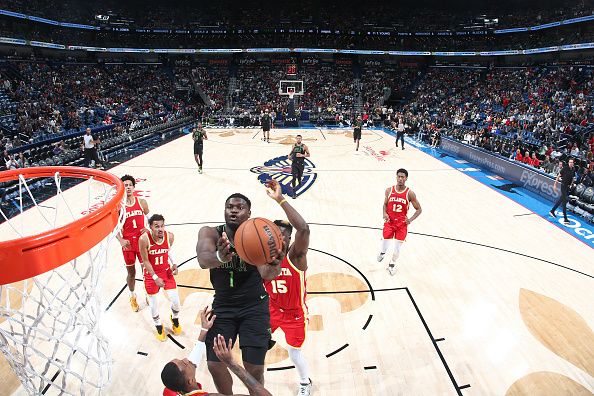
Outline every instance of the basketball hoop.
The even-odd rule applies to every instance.
[[[94,169],[71,167],[34,167],[0,172],[0,182],[18,181],[17,190],[10,199],[19,207],[19,214],[11,219],[0,206],[0,215],[7,221],[0,225],[0,232],[9,239],[0,243],[0,348],[28,394],[41,394],[50,389],[66,395],[80,395],[92,390],[100,390],[109,383],[111,364],[108,343],[97,327],[101,310],[98,295],[99,280],[106,262],[108,245],[119,231],[124,219],[123,203],[124,191],[123,184],[117,176]],[[69,179],[80,183],[64,192],[61,185],[67,185]],[[52,197],[46,200],[50,188]]]

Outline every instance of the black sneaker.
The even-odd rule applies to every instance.
[[[549,210],[549,214],[554,218],[556,218],[556,217],[555,213],[551,210],[550,212]]]

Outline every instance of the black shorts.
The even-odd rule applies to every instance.
[[[203,153],[203,143],[201,142],[195,141],[194,144],[194,154],[197,154],[202,155]]]
[[[227,341],[231,338],[234,345],[239,335],[239,345],[242,352],[242,359],[247,362],[258,365],[263,365],[266,352],[268,350],[271,337],[269,305],[269,299],[267,294],[266,297],[247,307],[238,307],[228,306],[218,307],[213,302],[213,310],[217,317],[212,327],[208,333],[205,341],[207,353],[207,360],[217,362],[219,361],[213,349],[213,339],[218,334],[223,335]]]
[[[269,132],[271,128],[270,126],[264,126],[262,127],[263,131],[264,132]]]
[[[362,129],[354,129],[353,135],[354,141],[359,140],[360,140],[362,135],[361,130]]]
[[[303,177],[304,169],[305,165],[303,163],[299,163],[297,164],[293,163],[291,168],[291,172],[292,176],[297,178],[300,179]]]

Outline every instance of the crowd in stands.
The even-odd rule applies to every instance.
[[[103,30],[93,30],[69,28],[20,19],[8,16],[0,16],[0,36],[70,45],[98,47],[167,48],[213,48],[298,47],[408,51],[475,51],[520,50],[589,42],[594,42],[594,21],[566,25],[548,29],[509,34],[491,34],[491,30],[509,27],[526,27],[594,13],[594,6],[586,0],[580,0],[562,7],[551,7],[537,4],[472,4],[463,8],[449,2],[430,8],[412,4],[387,4],[378,0],[350,5],[340,4],[318,4],[311,0],[304,2],[284,2],[283,7],[247,4],[243,4],[239,7],[230,0],[219,2],[182,2],[172,6],[166,3],[154,1],[142,2],[138,1],[122,2],[110,1],[85,4],[71,0],[61,2],[34,0],[0,1],[0,8],[69,22],[100,25]],[[96,20],[95,15],[108,15],[107,10],[112,10],[111,21],[121,21],[114,25]],[[171,29],[167,32],[146,31],[156,27]],[[498,19],[498,25],[485,25],[485,20]],[[205,32],[204,26],[217,29],[216,34]],[[451,30],[450,35],[442,35],[444,30]],[[452,33],[461,30],[468,34]],[[142,32],[136,32],[135,28],[142,28]],[[392,32],[387,35],[380,32]]]
[[[573,66],[524,68],[480,69],[431,68],[416,90],[414,99],[404,108],[407,114],[421,117],[421,124],[427,130],[442,128],[442,132],[469,143],[554,174],[560,158],[574,157],[583,168],[594,166],[594,72],[592,68]]]
[[[281,64],[273,64],[253,63],[246,65],[240,65],[237,70],[236,75],[236,84],[234,92],[232,94],[232,102],[235,112],[245,112],[246,110],[259,114],[266,109],[273,109],[278,112],[284,111],[287,102],[280,97],[278,88],[280,80],[286,79],[286,66]]]
[[[3,120],[7,120],[4,126],[19,131],[21,138],[27,140],[42,136],[79,128],[84,125],[107,124],[136,117],[149,117],[180,106],[174,96],[174,81],[155,66],[144,66],[126,67],[118,65],[104,66],[93,64],[83,65],[55,64],[31,62],[17,62],[12,65],[20,77],[18,81],[5,80],[10,84],[3,84],[4,92],[13,103],[17,103],[13,120],[4,116]]]
[[[296,98],[296,111],[310,111],[310,121],[331,120],[347,126],[360,113],[368,124],[381,120],[395,128],[405,125],[409,133],[425,137],[434,145],[445,134],[553,174],[558,169],[558,160],[573,156],[583,169],[594,165],[594,68],[584,66],[554,66],[503,68],[431,67],[425,70],[416,68],[398,68],[380,63],[367,65],[316,62],[299,66],[298,79],[304,81],[305,95]],[[278,95],[278,82],[286,78],[286,65],[266,62],[214,65],[188,65],[169,69],[165,66],[82,64],[23,61],[9,63],[15,74],[0,73],[0,146],[7,166],[24,166],[27,157],[9,156],[8,151],[42,136],[46,137],[87,126],[127,121],[131,123],[163,113],[174,112],[188,104],[175,97],[175,87],[182,85],[198,86],[212,103],[202,115],[211,118],[232,117],[237,125],[258,125],[261,113],[268,108],[275,120],[283,120],[289,98]],[[389,95],[397,93],[404,106],[391,108],[383,103]],[[231,82],[232,94],[228,95]]]
[[[229,75],[228,68],[224,67],[211,67],[197,66],[192,69],[192,75],[194,80],[205,94],[209,97],[212,102],[212,110],[217,111],[224,109],[228,91]]]
[[[396,69],[389,67],[379,66],[371,67],[365,67],[361,77],[363,107],[368,113],[383,103],[384,99],[388,97],[391,93],[403,93],[408,91],[410,87],[422,73],[414,68],[400,68]]]
[[[195,1],[178,1],[174,6],[165,2],[153,0],[133,0],[124,2],[113,0],[85,3],[74,0],[53,1],[37,0],[1,0],[0,8],[61,21],[97,25],[101,23],[95,15],[109,15],[112,22],[121,21],[134,27],[190,28],[198,26],[249,27],[320,28],[351,29],[364,21],[368,26],[397,27],[407,26],[412,29],[431,30],[454,29],[469,25],[490,26],[485,20],[497,19],[496,28],[503,28],[531,26],[591,14],[593,10],[591,2],[584,0],[551,4],[539,2],[535,0],[522,2],[500,2],[476,1],[472,2],[452,1],[441,4],[405,3],[389,3],[379,0],[363,2],[350,1],[335,3],[319,3],[314,0],[286,1],[281,7],[271,0],[241,4],[233,0],[222,0],[217,2]]]
[[[98,47],[157,48],[247,48],[294,47],[372,50],[417,51],[474,51],[519,50],[593,42],[594,38],[594,20],[578,25],[569,25],[548,29],[509,34],[461,35],[429,35],[369,34],[367,30],[358,31],[354,34],[349,30],[332,31],[332,33],[319,33],[302,30],[297,32],[283,29],[276,32],[263,29],[256,32],[244,29],[220,31],[216,34],[210,33],[189,31],[182,33],[129,32],[75,29],[29,22],[24,23],[19,19],[4,16],[0,16],[0,36],[70,45]]]
[[[130,130],[140,127],[144,121],[188,110],[188,104],[175,96],[175,79],[162,68],[154,65],[116,65],[57,63],[37,61],[6,62],[0,76],[0,150],[5,158],[2,164],[7,168],[22,167],[28,164],[25,153],[8,154],[24,145],[83,130],[87,126],[95,127],[124,122]],[[58,145],[55,150],[73,148]]]
[[[352,119],[354,115],[354,103],[358,95],[358,90],[355,86],[354,78],[354,74],[351,66],[339,66],[333,67],[326,65],[305,67],[302,71],[304,84],[306,88],[304,95],[300,99],[300,109],[308,110],[321,117],[326,119],[333,118],[339,121],[342,119]]]

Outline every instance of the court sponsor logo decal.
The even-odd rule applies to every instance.
[[[250,169],[251,172],[258,174],[258,180],[263,184],[272,179],[278,181],[284,194],[292,194],[293,190],[291,186],[292,177],[291,172],[291,163],[288,159],[288,155],[285,155],[266,161],[263,166],[257,166]],[[301,183],[296,192],[297,197],[301,195],[311,187],[317,178],[317,174],[315,171],[315,165],[307,158],[304,159],[305,166]]]
[[[381,162],[385,161],[385,157],[390,155],[390,151],[381,150],[377,152],[372,148],[368,146],[364,146],[362,151],[363,153],[376,159]]]

